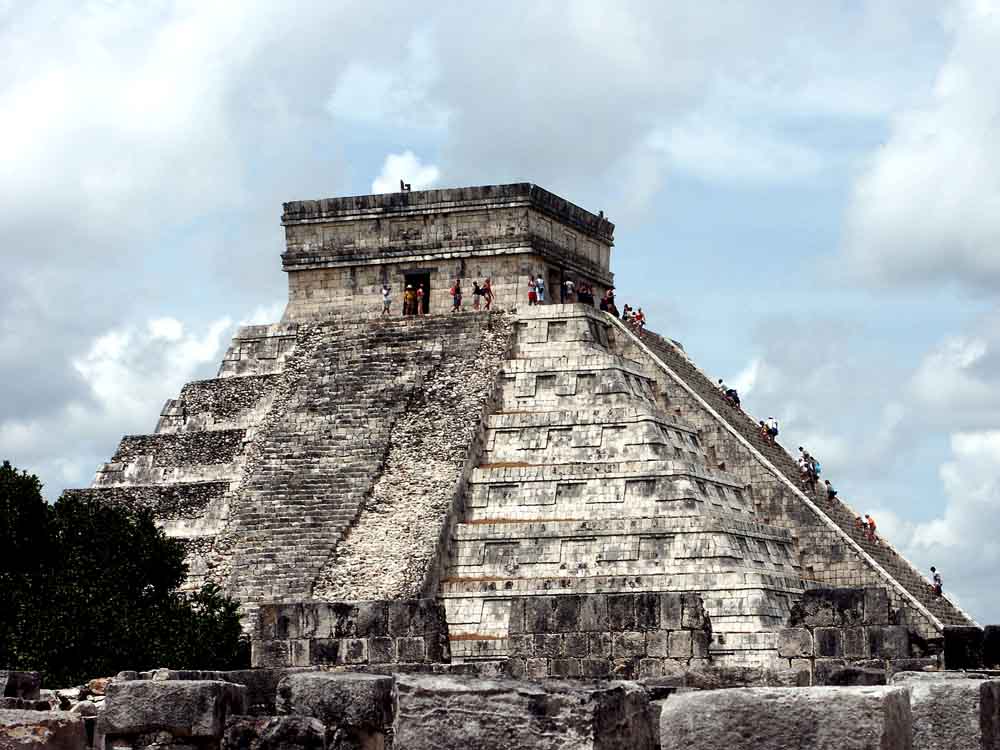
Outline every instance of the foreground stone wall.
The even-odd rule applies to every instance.
[[[788,666],[802,673],[802,684],[826,685],[847,684],[885,684],[888,677],[897,671],[940,666],[936,655],[944,645],[940,642],[912,642],[908,628],[898,622],[900,613],[891,609],[887,592],[881,588],[862,589],[819,589],[807,591],[801,601],[793,608],[789,627],[779,632],[779,655],[788,661]]]
[[[711,625],[698,594],[650,593],[601,594],[528,597],[514,601],[511,613],[509,635],[510,655],[505,667],[510,676],[537,679],[548,677],[616,678],[621,679],[652,678],[708,664]]]
[[[280,667],[326,665],[426,665],[450,662],[447,626],[443,606],[431,599],[404,601],[336,602],[330,603],[308,602],[289,604],[266,604],[259,607],[252,645],[252,664],[256,667]]]
[[[239,672],[200,673],[163,670],[140,674],[123,672],[106,684],[106,700],[96,716],[84,716],[69,710],[0,710],[0,747],[4,750],[85,750],[193,750],[427,750],[445,748],[481,748],[485,750],[763,750],[998,750],[1000,746],[1000,681],[959,673],[899,673],[888,687],[846,687],[709,689],[671,687],[660,681],[585,681],[482,679],[453,675],[364,673],[264,669]]]

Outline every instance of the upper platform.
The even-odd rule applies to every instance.
[[[608,244],[613,245],[614,224],[604,218],[603,213],[596,215],[532,183],[503,184],[351,196],[325,199],[287,202],[283,204],[282,224],[287,227],[296,224],[341,220],[367,219],[412,214],[447,213],[463,210],[524,206],[529,206]]]
[[[600,213],[596,215],[531,183],[508,184],[344,197],[285,203],[282,221],[286,234],[286,250],[282,256],[284,270],[291,272],[313,269],[359,268],[394,264],[419,264],[477,258],[532,255],[550,266],[606,286],[611,284],[610,254],[615,226]]]

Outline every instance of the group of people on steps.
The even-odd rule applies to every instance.
[[[822,471],[822,467],[819,461],[803,447],[799,446],[800,455],[796,462],[799,472],[799,481],[803,488],[815,493]],[[866,513],[863,518],[859,516],[855,518],[855,526],[864,536],[867,541],[876,545],[880,543],[874,517]],[[776,438],[779,433],[778,421],[772,416],[759,421],[758,433],[761,440],[770,445],[776,445]],[[737,390],[726,385],[721,377],[716,386],[728,404],[737,409],[741,409],[741,403]],[[931,566],[932,591],[937,596],[943,596],[943,586],[942,577],[935,567]],[[837,498],[838,492],[827,478],[822,486],[826,493],[827,502],[832,505]]]

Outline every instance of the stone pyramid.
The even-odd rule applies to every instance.
[[[216,582],[251,609],[261,603],[439,597],[446,607],[453,659],[501,659],[509,654],[512,603],[527,597],[596,593],[683,592],[700,594],[712,622],[711,658],[718,664],[769,665],[777,658],[777,635],[803,591],[815,587],[885,587],[898,618],[920,637],[933,639],[946,626],[973,623],[886,543],[873,544],[854,528],[854,511],[801,488],[794,462],[779,446],[760,440],[754,419],[729,404],[677,343],[647,331],[639,335],[591,303],[525,305],[529,279],[555,291],[567,277],[598,297],[613,284],[609,263],[615,225],[533,185],[517,184],[285,203],[289,304],[281,323],[240,328],[214,379],[190,383],[165,406],[154,434],[126,437],[83,494],[150,509],[164,529],[187,544],[191,587]],[[424,286],[427,315],[400,315],[407,287]],[[492,310],[472,311],[471,282],[491,279]],[[466,289],[461,313],[450,313],[455,280]],[[388,316],[382,316],[381,285],[392,287]]]

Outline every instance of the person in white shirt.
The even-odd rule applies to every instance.
[[[566,279],[563,283],[561,302],[564,303],[573,303],[574,285],[573,280]]]
[[[772,416],[767,419],[765,423],[768,433],[772,440],[779,434],[779,429],[777,420]]]
[[[933,587],[934,591],[937,596],[942,596],[943,592],[943,584],[941,576],[934,566],[931,566],[930,570],[932,573]]]
[[[545,300],[545,283],[543,278],[540,273],[537,278],[535,283],[537,299],[538,304],[544,304]]]
[[[391,300],[391,287],[387,284],[383,284],[381,291],[383,308],[382,311],[382,315],[385,316],[390,314]]]

